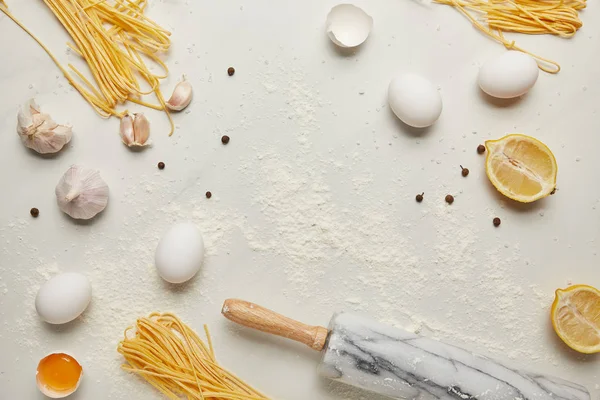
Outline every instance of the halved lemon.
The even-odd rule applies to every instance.
[[[528,203],[538,200],[549,195],[556,187],[557,165],[554,155],[546,145],[533,137],[520,134],[511,134],[497,140],[491,140],[484,142],[487,150],[486,165],[486,172],[489,179],[499,192],[508,197],[519,202]]]
[[[579,352],[588,354],[600,352],[600,291],[591,286],[583,285],[575,285],[565,289],[560,289],[556,290],[556,296],[551,309],[551,318],[554,329],[558,336],[570,347]]]

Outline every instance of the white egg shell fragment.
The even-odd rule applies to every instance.
[[[193,223],[188,222],[177,224],[173,226],[164,234],[157,247],[155,255],[155,264],[159,274],[165,281],[172,283],[182,283],[187,281],[193,277],[199,270],[202,264],[204,256],[204,242],[200,231]]]
[[[341,4],[332,8],[327,17],[326,24],[326,30],[329,37],[336,45],[345,48],[352,48],[361,45],[368,37],[373,26],[373,19],[361,9],[351,4]]]
[[[436,87],[428,80],[416,74],[404,74],[396,77],[390,82],[388,89],[388,100],[390,107],[396,116],[402,121],[408,125],[418,128],[423,128],[432,125],[439,117],[442,111],[442,99]]]
[[[72,165],[63,176],[57,185],[55,191],[57,202],[61,210],[73,218],[78,219],[90,219],[106,208],[108,201],[109,190],[107,185],[96,170],[76,165]]]
[[[56,391],[44,385],[41,381],[37,380],[36,383],[40,392],[44,395],[49,398],[56,399],[61,399],[71,395],[78,389],[81,380],[81,378],[76,387],[67,390],[61,391]]]
[[[514,98],[522,95],[528,92],[535,84],[539,75],[539,70],[537,62],[530,56],[519,51],[507,51],[501,55],[488,61],[480,68],[478,82],[481,89],[490,96],[498,98]]]
[[[89,304],[91,299],[92,287],[87,277],[79,273],[71,272],[60,274],[52,278],[42,285],[37,294],[35,301],[36,310],[41,319],[51,324],[62,324],[67,323],[75,319],[82,314]]]

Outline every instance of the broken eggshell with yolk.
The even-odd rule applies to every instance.
[[[76,391],[81,381],[83,373],[82,367],[75,358],[68,354],[64,353],[52,353],[40,360],[37,368],[36,379],[38,388],[45,396],[56,399],[67,397]]]
[[[351,4],[341,4],[332,8],[327,17],[326,26],[326,30],[329,37],[336,45],[345,48],[351,48],[359,46],[366,40],[369,35],[373,25],[373,19],[361,9]]]

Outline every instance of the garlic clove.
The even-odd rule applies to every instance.
[[[59,208],[67,214],[76,219],[90,219],[106,208],[108,201],[109,190],[107,185],[100,176],[98,171],[77,165],[72,165],[63,176],[56,187],[55,191]]]
[[[28,128],[31,130],[33,129],[38,130],[53,130],[58,124],[54,121],[52,119],[48,114],[42,113],[33,113],[32,116],[32,128]]]
[[[27,147],[31,148],[41,154],[55,153],[61,150],[64,146],[64,145],[70,141],[72,134],[72,130],[70,126],[58,125],[55,124],[54,128],[50,130],[44,129],[45,130],[38,129],[38,130],[35,136],[35,140],[27,139],[30,143],[25,143]]]
[[[55,153],[61,150],[72,138],[72,128],[67,125],[60,125],[53,121],[49,114],[41,113],[39,107],[33,98],[21,107],[17,116],[18,123],[17,127],[17,131],[21,139],[25,146],[42,154]]]
[[[149,121],[144,115],[143,113],[134,113],[133,115],[127,114],[121,118],[120,129],[120,135],[123,142],[125,144],[129,147],[142,147],[150,145],[149,139],[150,131]]]
[[[135,140],[134,137],[133,118],[130,114],[126,114],[125,116],[121,118],[120,127],[120,135],[123,142],[125,144],[128,146],[132,146]]]
[[[18,129],[25,129],[33,124],[33,114],[40,114],[39,108],[34,99],[30,99],[23,105],[19,109],[18,116]]]
[[[172,111],[180,111],[187,107],[191,103],[193,93],[191,84],[186,80],[184,75],[181,81],[175,87],[173,93],[170,98],[166,103],[167,108],[168,108]]]
[[[55,137],[55,144],[57,143],[61,145],[56,151],[60,150],[65,145],[71,141],[72,135],[72,127],[69,125],[62,125],[58,124],[53,130]]]
[[[148,140],[150,133],[150,125],[148,120],[143,113],[135,113],[133,123],[134,143],[132,144],[139,146],[144,146],[148,144]]]

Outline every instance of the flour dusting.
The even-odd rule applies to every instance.
[[[150,397],[154,390],[119,369],[123,360],[115,350],[124,330],[142,316],[154,311],[173,311],[199,328],[206,319],[218,322],[221,300],[243,293],[275,300],[267,308],[293,306],[304,311],[308,323],[323,323],[336,310],[344,309],[368,315],[383,322],[475,350],[524,367],[559,367],[565,357],[562,351],[549,351],[547,337],[553,334],[547,318],[554,294],[531,277],[543,273],[543,267],[526,257],[518,239],[494,230],[487,215],[499,210],[477,210],[470,197],[469,187],[440,178],[447,163],[446,152],[425,159],[422,165],[403,165],[402,156],[408,141],[384,136],[378,129],[359,127],[361,140],[345,141],[344,132],[325,127],[324,116],[345,112],[322,98],[315,82],[306,77],[301,67],[278,60],[258,60],[262,67],[255,77],[261,82],[258,91],[242,94],[238,119],[221,118],[220,110],[206,110],[221,122],[206,134],[179,129],[171,144],[185,152],[177,173],[170,174],[170,163],[163,172],[121,177],[122,193],[112,194],[107,219],[113,206],[126,215],[116,230],[103,231],[103,219],[82,226],[63,220],[62,232],[74,232],[71,241],[52,252],[39,252],[34,244],[31,221],[16,217],[0,229],[1,255],[18,255],[19,263],[15,268],[0,266],[1,338],[17,338],[16,343],[32,365],[48,350],[46,341],[78,349],[91,377],[106,390],[106,398],[119,400],[131,392]],[[203,233],[206,251],[204,264],[197,277],[182,286],[162,282],[154,267],[154,251],[161,236],[174,222],[193,221]],[[50,327],[38,320],[33,304],[38,288],[56,273],[75,269],[89,276],[93,289],[92,304],[79,319],[63,327]],[[188,151],[189,135],[202,134],[216,142],[225,131],[233,138],[227,149],[216,147],[200,156]],[[347,387],[326,383],[328,392],[340,399],[350,397]],[[9,312],[5,300],[14,290],[24,312]],[[263,107],[273,95],[286,99],[279,108]],[[207,187],[206,171],[219,174],[212,187]],[[442,201],[449,192],[457,199],[451,206]],[[426,191],[423,203],[415,203],[414,194]],[[259,116],[245,110],[252,106],[264,112]],[[369,395],[353,393],[352,398],[374,399]],[[73,263],[60,256],[64,253],[73,254]],[[372,115],[382,110],[380,98]],[[204,198],[207,189],[214,191],[211,199]],[[360,99],[367,99],[372,91],[362,92]],[[503,218],[502,230],[511,224]],[[476,179],[475,169],[468,179]]]

